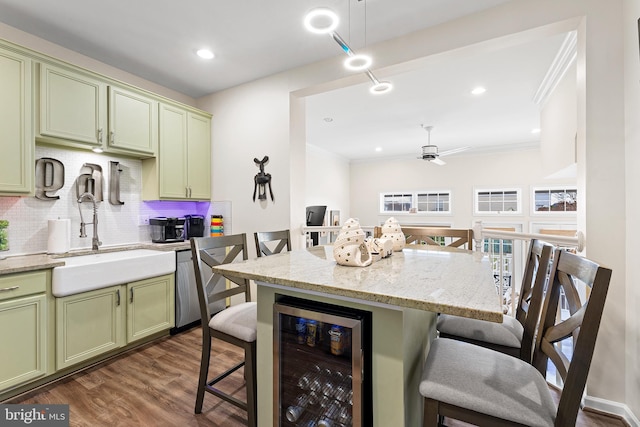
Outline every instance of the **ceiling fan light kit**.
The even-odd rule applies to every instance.
[[[437,145],[432,145],[430,141],[430,133],[434,126],[428,126],[422,125],[420,126],[428,132],[428,144],[423,146],[422,147],[422,155],[417,159],[422,159],[441,166],[447,164],[440,157],[464,151],[471,147],[462,147],[455,149],[449,150],[439,153]]]
[[[327,8],[316,8],[307,13],[304,19],[304,25],[307,30],[316,34],[330,34],[334,40],[349,57],[344,62],[344,67],[352,71],[364,71],[374,85],[370,89],[371,94],[380,94],[388,92],[392,89],[392,84],[387,81],[380,82],[369,69],[373,61],[369,55],[357,54],[352,50],[346,42],[335,30],[339,22],[338,14]],[[325,26],[318,26],[317,21],[321,19],[330,21]]]

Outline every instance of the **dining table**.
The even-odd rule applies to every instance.
[[[443,313],[494,322],[501,322],[503,317],[502,304],[496,288],[490,259],[485,253],[454,248],[428,245],[410,245],[365,267],[342,266],[335,262],[332,245],[321,245],[213,267],[213,271],[229,278],[249,279],[255,282],[253,298],[257,303],[257,357],[258,425],[264,427],[274,425],[274,361],[276,348],[274,344],[274,305],[284,297],[298,298],[314,303],[322,303],[371,312],[371,417],[373,426],[416,426],[422,423],[422,399],[418,391],[422,367],[432,340],[436,338],[436,320],[439,313]]]

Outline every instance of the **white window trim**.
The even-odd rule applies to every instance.
[[[451,190],[447,189],[428,189],[430,190],[408,191],[388,191],[379,193],[379,215],[410,216],[453,216],[454,212],[453,207],[453,194]],[[432,212],[428,211],[418,211],[418,194],[424,194],[427,193],[447,193],[449,196],[449,211],[436,211]],[[404,194],[411,194],[411,209],[416,211],[415,212],[407,211],[384,211],[384,197],[390,195],[397,195]]]
[[[475,216],[495,216],[499,215],[512,216],[517,216],[522,215],[522,190],[519,188],[510,187],[502,188],[494,187],[496,188],[488,188],[484,187],[482,188],[474,188],[473,199],[473,210]],[[479,201],[478,199],[479,193],[484,192],[509,192],[514,190],[516,193],[516,198],[517,210],[513,211],[479,211],[478,206]]]
[[[390,191],[384,192],[379,193],[379,213],[382,215],[408,215],[411,213],[407,211],[384,211],[384,200],[385,196],[394,195],[411,195],[411,207],[415,206],[414,205],[414,198],[415,196],[413,192],[407,191]]]
[[[550,186],[538,186],[532,187],[531,192],[531,212],[532,216],[576,216],[578,211],[536,211],[536,204],[535,193],[542,190],[549,191],[560,190],[575,189],[577,193],[577,185],[554,185]],[[578,194],[577,199],[577,203],[579,203],[580,199]]]

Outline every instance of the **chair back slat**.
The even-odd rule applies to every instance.
[[[564,250],[556,249],[550,275],[550,284],[544,301],[532,364],[545,376],[548,362],[551,359],[563,381],[563,389],[559,403],[555,426],[574,425],[588,375],[611,276],[611,270],[600,266],[592,261]],[[564,320],[556,318],[562,293],[568,298],[569,317]],[[570,358],[563,350],[562,339],[573,337],[573,348]],[[579,303],[577,283],[584,283],[588,289],[584,303]]]
[[[290,252],[291,246],[290,231],[288,230],[265,232],[255,232],[254,235],[257,257],[272,255],[279,253],[285,249]],[[273,247],[273,250],[269,247]]]
[[[248,259],[248,253],[246,241],[246,234],[239,234],[226,236],[191,238],[190,240],[201,315],[201,319],[205,325],[214,313],[211,312],[210,305],[215,302],[239,294],[244,294],[246,301],[251,301],[249,281],[245,279],[234,278],[227,281],[225,277],[219,274],[210,272],[212,267]],[[227,287],[228,282],[231,286]]]
[[[473,229],[458,229],[442,227],[403,227],[401,228],[405,236],[406,243],[410,245],[414,244],[441,245],[434,237],[441,237],[453,239],[447,242],[445,246],[461,248],[471,250],[473,249]],[[382,235],[382,227],[376,226],[373,233],[373,238],[380,238]]]
[[[524,271],[520,294],[516,311],[516,318],[523,326],[523,334],[521,342],[520,358],[528,362],[532,361],[536,330],[539,323],[540,315],[543,305],[544,293],[546,289],[551,258],[553,251],[553,246],[543,241],[536,239],[532,239],[530,243],[528,256]]]

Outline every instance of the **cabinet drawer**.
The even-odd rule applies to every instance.
[[[0,276],[0,301],[22,296],[46,292],[46,272],[45,270],[27,273],[21,273],[3,276]]]

